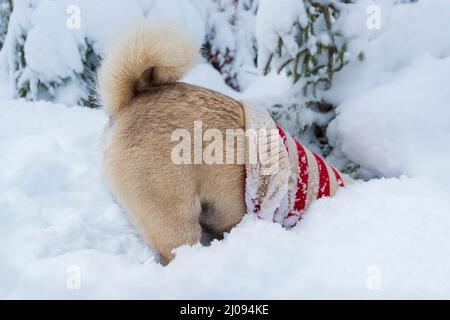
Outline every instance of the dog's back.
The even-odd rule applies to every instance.
[[[172,141],[172,134],[181,129],[192,137],[189,147],[195,153],[195,143],[194,120],[202,125],[201,131],[214,128],[225,137],[227,129],[244,129],[244,114],[240,103],[219,93],[177,81],[193,63],[197,50],[186,36],[169,26],[151,26],[141,24],[122,38],[106,57],[99,74],[99,91],[105,107],[110,116],[111,121],[105,153],[105,172],[111,189],[120,202],[128,209],[145,238],[169,262],[173,257],[171,251],[182,244],[193,244],[201,240],[202,228],[218,235],[229,230],[241,220],[245,212],[244,190],[245,164],[199,164],[193,163],[180,164],[173,160],[173,150],[178,141]],[[238,150],[236,144],[234,157],[245,150]],[[202,142],[201,149],[206,146]],[[189,158],[194,159],[193,153]]]

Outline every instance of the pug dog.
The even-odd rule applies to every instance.
[[[174,161],[174,149],[179,141],[174,141],[174,133],[181,129],[185,135],[195,137],[195,123],[201,123],[201,133],[213,130],[227,136],[230,129],[236,132],[245,131],[249,115],[245,103],[212,90],[178,81],[197,61],[198,49],[188,35],[172,25],[140,22],[120,36],[107,51],[98,74],[98,90],[101,101],[110,119],[104,151],[104,169],[107,182],[116,199],[126,208],[146,241],[162,255],[164,265],[174,258],[173,250],[182,245],[191,245],[208,238],[219,238],[238,224],[247,212],[260,210],[261,206],[259,199],[246,199],[246,182],[249,172],[245,161],[230,161],[226,163],[207,163],[195,160],[195,155],[188,153],[188,161]],[[276,208],[275,215],[298,220],[305,207],[298,210],[298,197],[303,198],[303,202],[321,195],[333,195],[336,187],[343,181],[335,169],[318,161],[303,173],[293,170],[296,174],[290,183],[300,191],[293,191],[289,197],[287,188],[266,185],[260,188],[266,198],[272,197],[270,190],[283,191],[287,202],[283,210],[292,204],[289,212],[280,212],[280,207]],[[302,164],[305,160],[321,159],[309,152],[300,157],[291,145],[297,143],[291,141],[283,152],[283,157],[295,155],[296,161],[285,161],[287,167],[289,163]],[[234,143],[225,158],[239,159],[248,152],[246,144]],[[207,148],[207,140],[199,143],[192,139],[187,145],[194,150]],[[309,183],[315,191],[308,192],[301,183]],[[285,143],[289,142],[281,130]]]

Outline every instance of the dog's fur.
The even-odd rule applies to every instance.
[[[245,164],[203,165],[175,165],[171,159],[172,149],[176,143],[171,141],[171,134],[176,129],[190,129],[193,137],[193,121],[203,121],[203,130],[214,128],[220,129],[225,137],[225,129],[244,129],[244,112],[240,102],[211,90],[176,81],[195,63],[197,49],[188,36],[171,26],[165,25],[153,26],[141,23],[120,37],[108,52],[100,68],[98,88],[102,102],[111,119],[104,159],[106,176],[111,189],[119,201],[127,208],[144,237],[162,256],[167,263],[173,258],[172,249],[184,244],[193,244],[200,241],[203,229],[219,236],[233,227],[241,220],[246,210],[244,197],[245,191]]]

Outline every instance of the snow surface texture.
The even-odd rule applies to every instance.
[[[274,224],[248,216],[221,241],[214,241],[210,247],[195,246],[178,248],[176,259],[165,268],[157,263],[155,253],[144,243],[105,187],[101,173],[101,146],[106,117],[102,111],[47,103],[10,100],[11,90],[0,82],[0,125],[0,298],[366,298],[450,298],[450,147],[449,95],[447,86],[450,81],[450,47],[446,34],[450,26],[450,12],[447,0],[435,0],[394,7],[390,1],[377,1],[383,12],[382,29],[369,31],[365,26],[367,7],[372,1],[360,1],[346,19],[347,27],[355,32],[350,46],[358,53],[362,48],[366,54],[365,62],[354,61],[338,76],[330,96],[340,107],[328,133],[341,152],[361,165],[368,177],[377,175],[386,177],[356,184],[339,191],[335,197],[322,199],[314,203],[301,223],[289,232]],[[185,77],[186,81],[207,86],[234,96],[267,100],[269,94],[285,94],[285,79],[276,76],[256,77],[244,93],[237,93],[225,86],[219,74],[211,66],[200,64]]]

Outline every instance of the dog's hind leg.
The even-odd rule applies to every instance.
[[[155,250],[159,252],[163,259],[163,264],[166,264],[174,258],[173,249],[185,244],[192,245],[199,242],[201,237],[201,227],[199,221],[200,209],[200,202],[194,198],[189,198],[177,199],[175,197],[171,203],[165,203],[160,199],[147,202],[145,207],[139,208],[140,214],[135,215],[136,221],[144,237],[151,245]],[[133,212],[137,213],[136,207]]]

